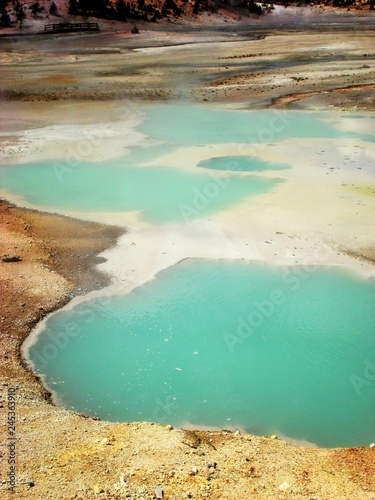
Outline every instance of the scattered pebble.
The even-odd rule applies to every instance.
[[[158,500],[162,500],[164,497],[164,495],[162,487],[159,484],[155,489],[155,498]]]
[[[189,475],[196,475],[198,472],[197,466],[196,468],[195,466],[190,470]]]
[[[290,484],[288,482],[284,482],[279,486],[279,490],[284,491],[285,491],[290,488]]]

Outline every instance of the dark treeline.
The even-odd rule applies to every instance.
[[[154,2],[150,1],[146,3],[145,0],[117,0],[113,3],[108,0],[69,0],[69,14],[73,15],[94,16],[101,18],[116,19],[122,21],[135,19],[153,21],[167,17],[177,17],[188,11],[194,15],[204,11],[217,12],[219,7],[215,0],[180,0],[179,5],[173,0],[164,0],[164,2]],[[268,4],[263,6],[254,0],[244,0],[241,2],[237,2],[237,6],[250,12],[260,15],[271,8]],[[221,8],[225,2],[225,0],[220,0]],[[190,9],[186,9],[189,3]]]
[[[116,0],[115,4],[107,0],[69,0],[69,14],[73,15],[94,16],[101,18],[116,19],[116,20],[125,21],[128,19],[136,20],[155,21],[169,15],[178,16],[183,12],[173,0],[166,0],[161,8],[156,6],[151,3],[146,4],[144,0],[127,1],[123,0]]]
[[[375,0],[367,0],[366,4],[362,4],[360,0],[275,0],[271,3],[261,2],[254,0],[68,0],[68,15],[93,16],[100,18],[113,19],[121,21],[134,20],[141,20],[155,22],[159,19],[170,17],[178,17],[183,14],[196,15],[200,12],[216,12],[227,4],[229,9],[234,7],[242,15],[249,13],[259,15],[272,12],[275,4],[287,7],[293,5],[303,6],[320,5],[332,6],[349,10],[367,8],[374,9]],[[64,16],[63,12],[59,13],[55,2],[51,0],[50,6],[45,9],[38,1],[28,2],[22,2],[22,0],[0,0],[0,27],[9,27],[16,21],[21,28],[28,11],[35,19],[44,11],[45,15]]]
[[[177,17],[187,11],[186,7],[189,3],[191,7],[190,11],[194,16],[203,11],[217,12],[219,3],[223,7],[223,3],[234,4],[229,0],[179,0],[179,5],[173,0],[166,0],[159,2],[149,0],[146,4],[145,0],[117,0],[113,3],[108,0],[69,0],[69,14],[74,15],[78,14],[87,16],[91,15],[93,16],[120,20],[135,19],[153,21],[170,16]],[[238,0],[234,2],[237,7],[253,14],[261,15],[265,13],[269,13],[273,10],[274,4],[286,6],[292,5],[304,6],[311,5],[324,5],[345,8],[358,8],[362,6],[358,0],[278,0],[269,3],[252,0]],[[373,8],[375,0],[367,0],[368,5]]]
[[[315,5],[330,6],[342,8],[355,8],[360,9],[365,6],[369,4],[371,11],[374,7],[375,0],[368,0],[363,3],[359,0],[299,0],[295,1],[289,0],[276,0],[272,3],[279,5],[287,6],[291,5],[306,6],[310,5],[311,6]]]

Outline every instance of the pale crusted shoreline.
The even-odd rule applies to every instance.
[[[237,435],[226,432],[188,432],[150,424],[113,424],[95,421],[51,405],[47,393],[23,365],[19,355],[21,343],[35,324],[47,313],[64,304],[74,295],[102,287],[108,281],[92,270],[96,255],[115,242],[122,230],[26,211],[1,203],[2,253],[22,257],[20,262],[1,263],[2,295],[4,309],[1,333],[1,350],[4,355],[1,377],[9,387],[19,386],[17,405],[18,431],[17,466],[18,480],[16,499],[60,498],[117,498],[152,499],[157,484],[162,485],[166,499],[193,498],[197,499],[298,498],[374,500],[375,496],[374,450],[370,448],[332,450],[300,448],[276,439]],[[49,99],[63,100],[64,112],[57,117],[62,127],[69,127],[79,108],[78,129],[95,121],[95,115],[100,114],[103,123],[110,123],[117,105],[120,122],[124,111],[133,112],[119,99],[136,97],[142,100],[165,98],[223,102],[251,108],[269,104],[284,105],[297,100],[289,95],[306,96],[297,105],[318,109],[332,106],[336,108],[374,110],[374,101],[372,95],[374,54],[366,54],[374,32],[362,33],[354,41],[349,34],[340,33],[341,46],[336,47],[337,33],[271,33],[263,40],[242,40],[236,43],[214,40],[209,49],[204,43],[178,48],[170,47],[158,52],[136,51],[98,58],[86,44],[87,38],[81,39],[91,66],[77,66],[80,56],[67,57],[58,41],[53,60],[43,45],[39,47],[40,60],[35,63],[35,55],[23,51],[22,43],[16,44],[12,52],[3,54],[5,66],[2,87],[3,93],[14,101],[0,104],[5,111],[5,139],[13,150],[10,159],[61,157],[61,148],[52,145],[59,134],[50,135],[50,146],[37,129],[47,131],[56,124],[55,108]],[[268,64],[284,61],[285,57],[306,58],[306,67],[291,64],[288,71],[267,69]],[[348,251],[355,257],[371,260],[372,248],[355,245]],[[251,73],[231,64],[239,61],[255,64]],[[335,65],[325,60],[331,54],[342,55],[343,60]],[[47,78],[38,79],[38,65],[47,66]],[[111,151],[106,146],[104,129],[101,145],[103,158]],[[6,466],[1,472],[2,490],[7,489]],[[343,92],[328,92],[351,84],[353,89]],[[124,147],[141,138],[134,136],[125,139]],[[159,41],[164,44],[171,35],[159,33]],[[174,34],[175,40],[187,41],[185,34]],[[96,102],[89,106],[77,103],[82,99]],[[75,237],[86,231],[88,236],[83,242]],[[212,54],[220,48],[221,52],[212,65]],[[115,74],[119,67],[126,65],[126,72]],[[63,145],[69,152],[74,140]],[[31,131],[31,137],[25,141],[25,130]],[[112,45],[112,36],[101,38]],[[5,491],[5,498],[15,498],[10,492]],[[152,39],[152,34],[148,33],[145,45]],[[186,65],[186,56],[191,62],[190,70]],[[1,431],[5,435],[6,429],[2,420]],[[66,229],[71,225],[70,240]],[[308,80],[298,80],[307,73]],[[223,64],[218,70],[219,57]]]

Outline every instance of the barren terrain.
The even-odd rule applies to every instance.
[[[166,499],[285,499],[375,499],[374,448],[338,449],[307,449],[290,444],[274,437],[258,437],[229,432],[185,431],[151,423],[117,424],[97,421],[52,405],[48,394],[26,367],[20,356],[20,346],[34,325],[49,312],[66,303],[72,296],[105,286],[108,278],[94,270],[97,254],[114,244],[122,232],[119,228],[80,221],[18,208],[2,201],[0,205],[1,362],[2,396],[5,400],[10,388],[16,388],[17,474],[16,494],[10,492],[6,445],[1,448],[1,492],[3,498],[32,499],[161,498],[156,487],[160,485]],[[0,148],[5,161],[23,161],[34,154],[36,145],[44,155],[43,141],[24,140],[27,134],[59,121],[54,114],[54,100],[67,102],[74,116],[75,105],[84,102],[98,110],[128,100],[135,107],[138,100],[181,99],[208,103],[212,101],[249,108],[294,106],[316,109],[374,110],[375,31],[354,23],[351,30],[338,27],[319,29],[249,29],[243,26],[237,29],[197,29],[168,26],[151,31],[146,25],[139,36],[133,38],[128,32],[0,38],[2,114]],[[6,443],[8,430],[5,418],[7,406],[6,400],[1,408],[1,444]],[[370,261],[374,251],[369,247],[364,251],[354,250],[355,256]],[[84,122],[86,115],[82,112],[79,119]]]

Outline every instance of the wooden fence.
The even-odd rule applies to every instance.
[[[44,32],[51,33],[61,33],[65,32],[84,31],[98,31],[99,27],[98,23],[90,23],[68,23],[50,24],[46,24],[44,28]]]

